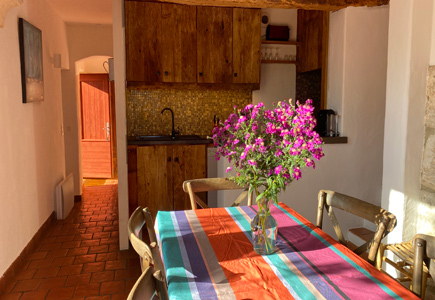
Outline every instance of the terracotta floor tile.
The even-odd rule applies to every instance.
[[[123,292],[125,291],[125,283],[124,279],[119,281],[102,282],[101,285],[100,290],[100,294],[111,294]]]
[[[111,296],[109,295],[105,295],[101,296],[97,296],[91,297],[87,297],[86,300],[111,300]]]
[[[59,243],[52,243],[42,244],[40,248],[39,247],[39,251],[50,250],[52,250],[59,249],[62,243],[58,242]]]
[[[48,278],[57,276],[58,272],[59,274],[60,267],[48,267],[44,268],[39,268],[33,278]]]
[[[56,237],[55,243],[56,242],[62,242],[73,241],[74,237],[74,235],[62,235],[64,236],[60,236]]]
[[[34,291],[30,292],[26,292],[21,296],[20,300],[43,300],[45,299],[48,292],[49,291]]]
[[[105,282],[108,281],[112,282],[114,278],[114,271],[103,271],[101,272],[97,272],[92,274],[91,283]]]
[[[52,258],[48,258],[48,259],[35,260],[31,261],[27,269],[30,269],[43,268],[51,265],[51,263],[53,260]]]
[[[54,266],[63,266],[72,265],[75,259],[76,258],[71,256],[71,257],[65,256],[67,257],[59,257],[54,259],[51,265]]]
[[[107,238],[111,237],[111,233],[109,232],[97,232],[96,234],[95,232],[93,238],[95,239],[99,238],[100,239]]]
[[[127,299],[127,298],[129,294],[129,292],[125,292],[125,293],[114,294],[113,293],[112,298],[111,300],[123,300]]]
[[[89,248],[90,247],[79,247],[77,248],[73,248],[68,250],[67,256],[77,256],[84,255],[88,254]]]
[[[78,234],[74,236],[74,240],[88,240],[92,239],[93,235],[92,233],[87,233],[89,234]]]
[[[111,261],[116,260],[118,256],[117,253],[118,252],[109,252],[107,253],[101,253],[97,254],[96,260],[97,262],[104,261]]]
[[[15,277],[16,280],[32,279],[37,270],[38,269],[31,269],[29,270],[20,270]]]
[[[97,262],[93,263],[89,263],[85,264],[83,268],[82,273],[89,273],[100,272],[104,270],[105,266],[105,262]]]
[[[12,292],[19,292],[32,291],[37,290],[42,281],[42,279],[25,279],[27,280],[22,280],[18,281],[12,290]]]
[[[77,256],[76,255],[75,260],[73,264],[82,264],[86,263],[95,262],[96,256],[96,254],[87,254],[89,255],[85,255]]]
[[[57,276],[59,277],[48,278],[44,279],[38,289],[40,291],[49,291],[50,289],[64,287],[67,277],[68,276]]]
[[[106,265],[105,268],[106,270],[110,270],[125,269],[126,267],[126,260],[116,260],[114,261],[106,261]]]
[[[136,279],[140,276],[141,272],[141,269],[139,268],[128,268],[130,269],[116,270],[115,273],[115,280]]]
[[[58,276],[69,275],[77,275],[81,273],[83,268],[83,264],[77,264],[79,265],[63,266],[62,266],[59,272]]]
[[[63,242],[60,248],[62,249],[66,248],[70,249],[68,248],[75,248],[80,246],[81,241],[71,241],[67,242]]]
[[[52,250],[48,251],[46,258],[52,258],[63,257],[67,255],[68,249],[55,249],[57,250]]]
[[[0,295],[0,300],[17,300],[21,297],[22,293],[13,293],[11,294],[6,294]]]
[[[96,253],[107,253],[109,249],[109,246],[107,245],[100,245],[98,246],[91,246],[89,250],[89,254]]]
[[[74,294],[75,288],[73,287],[63,287],[59,288],[54,288],[50,290],[46,298],[46,300],[67,300],[72,298]]]
[[[100,291],[100,283],[94,283],[94,284],[79,286],[76,287],[74,295],[75,298],[84,297],[98,296]]]
[[[66,281],[65,286],[71,286],[88,285],[90,282],[91,274],[81,274],[77,275],[69,275]]]
[[[34,252],[30,254],[27,258],[27,259],[32,260],[44,259],[48,253],[48,251],[40,251],[38,252]]]
[[[100,245],[100,239],[97,239],[95,238],[91,240],[85,240],[81,241],[81,242],[80,246],[82,247],[86,246],[88,247],[92,246],[96,246]]]

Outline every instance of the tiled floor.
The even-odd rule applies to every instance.
[[[64,299],[113,300],[126,299],[129,291],[140,274],[140,266],[138,256],[133,250],[120,251],[118,241],[118,218],[117,185],[104,185],[100,186],[85,187],[81,202],[76,203],[70,215],[64,220],[57,221],[48,231],[34,252],[29,255],[17,276],[7,285],[5,294],[0,295],[0,300],[13,299],[27,300],[51,299],[60,300]]]

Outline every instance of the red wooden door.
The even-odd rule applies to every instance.
[[[112,178],[111,140],[110,112],[109,82],[107,74],[80,74],[81,105],[82,135],[82,172],[84,178]]]

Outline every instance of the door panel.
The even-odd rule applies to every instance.
[[[182,185],[185,180],[201,178],[206,178],[206,145],[177,145],[174,149],[173,155],[174,159],[174,165],[173,169],[174,175],[174,210],[186,210],[191,209],[189,195],[183,191]],[[206,193],[200,193],[199,196],[206,203]]]
[[[261,9],[250,9],[234,8],[233,13],[233,83],[260,83],[260,60],[261,38],[261,23],[260,19],[261,13]]]
[[[161,51],[163,78],[163,82],[196,82],[196,53],[197,49],[196,40],[196,6],[181,5],[175,4],[162,4],[161,45]]]
[[[197,51],[197,64],[198,71],[197,83],[232,83],[233,74],[232,73],[232,36],[233,32],[232,27],[232,8],[215,7],[197,6],[197,40],[198,44]]]
[[[112,178],[112,159],[110,129],[110,112],[109,89],[108,74],[82,74],[80,77],[81,102],[82,138],[82,170],[84,178]]]
[[[172,150],[173,146],[167,145],[169,146],[158,145],[160,146],[142,146],[137,148],[137,168],[138,204],[143,207],[148,207],[152,213],[154,218],[159,210],[167,211],[171,211],[173,207],[172,199],[173,195],[172,180],[173,176],[172,171],[172,158]]]

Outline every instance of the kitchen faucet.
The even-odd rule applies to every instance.
[[[161,112],[162,116],[164,112],[164,111],[169,110],[171,112],[172,122],[172,130],[171,135],[172,139],[175,139],[175,135],[180,133],[178,132],[180,131],[175,131],[174,124],[174,114],[172,110],[173,109],[168,108],[164,108]]]

